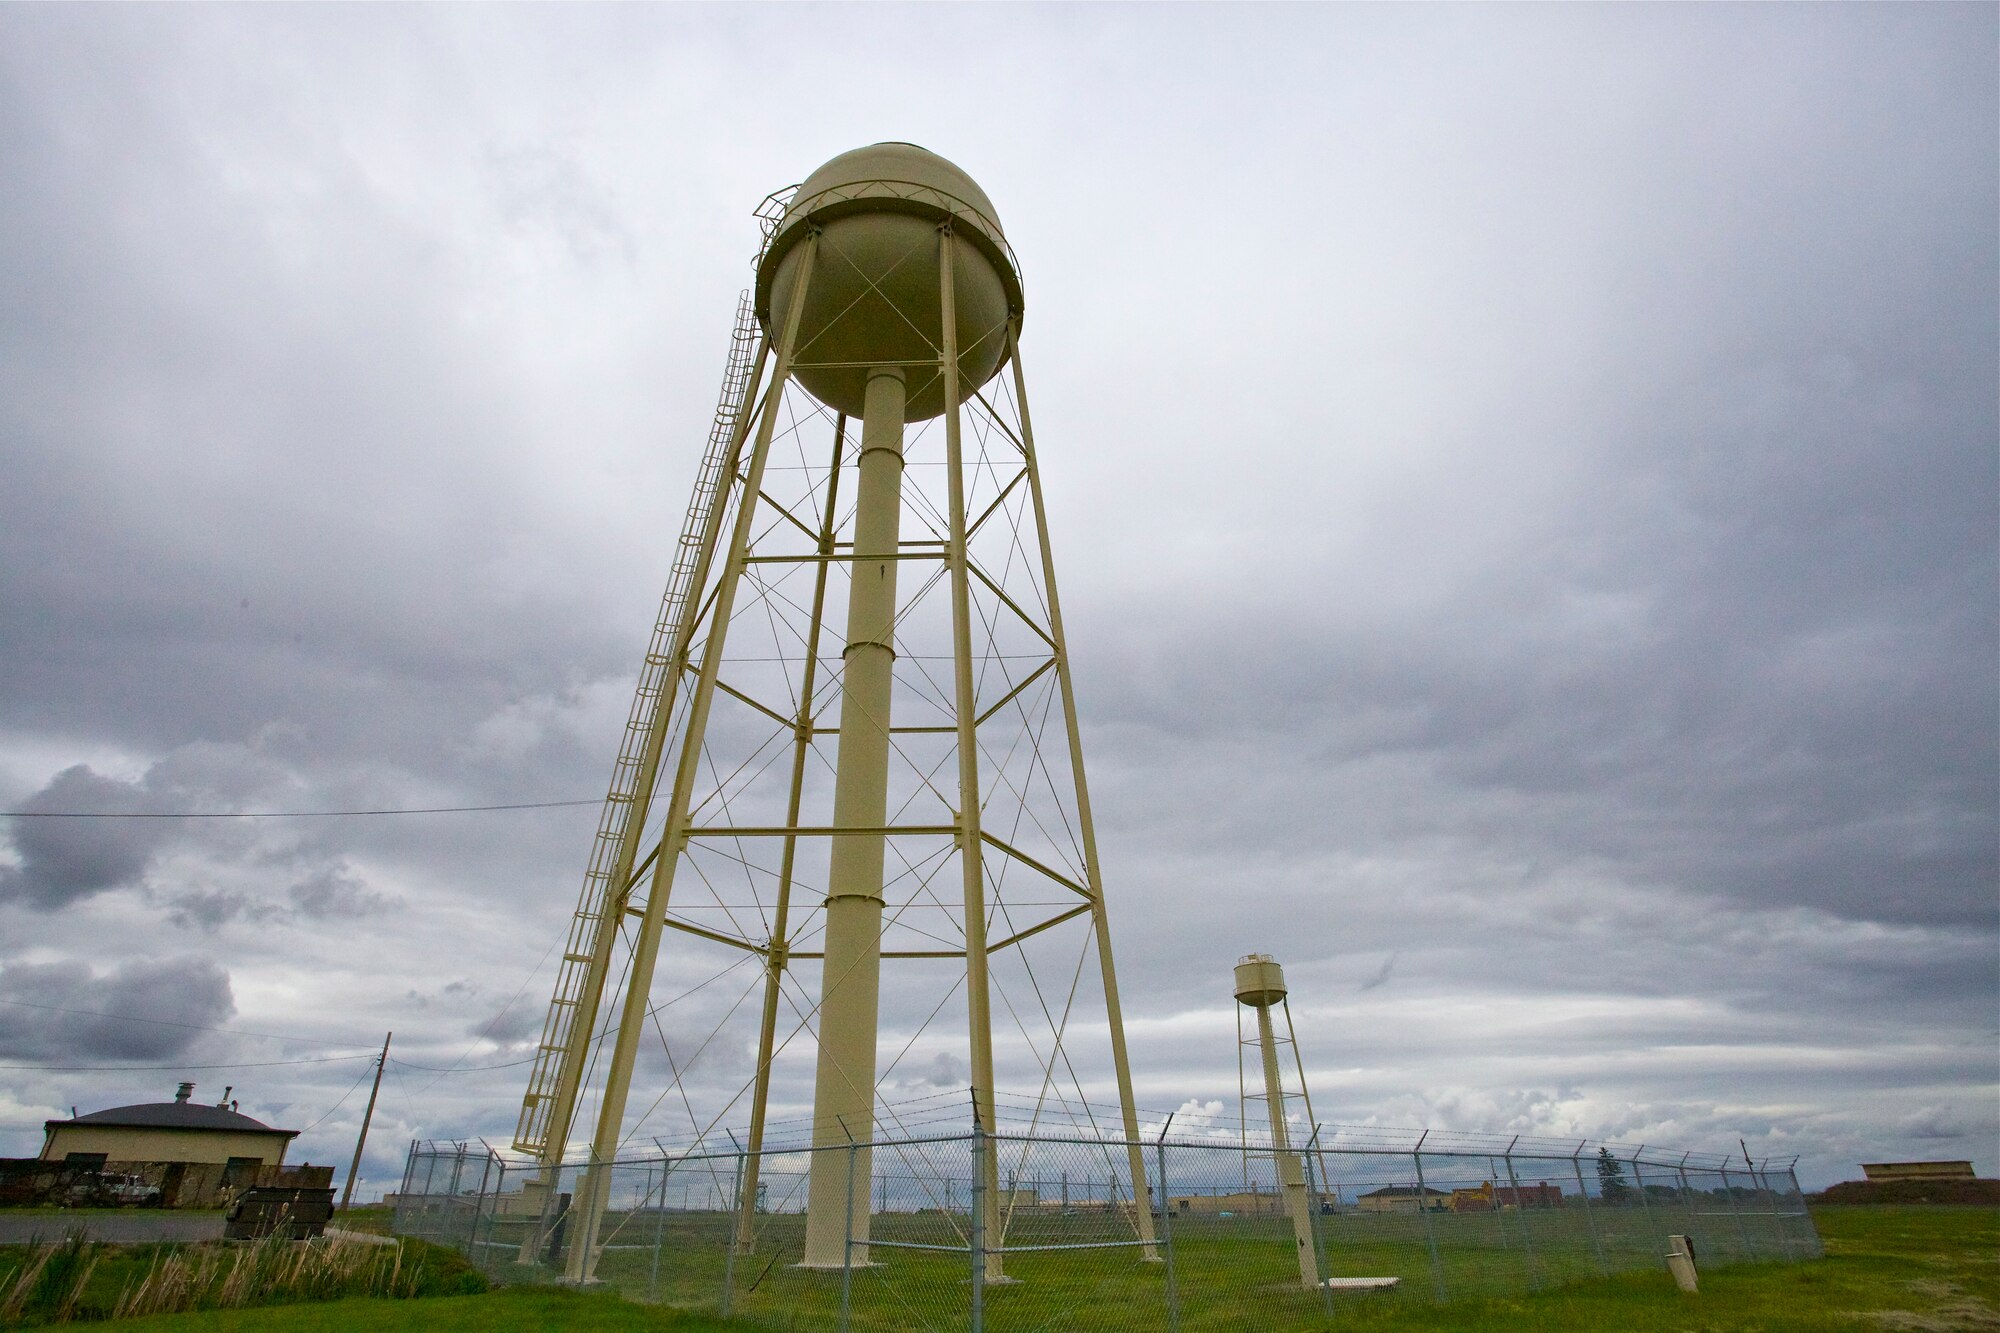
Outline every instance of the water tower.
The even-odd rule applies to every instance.
[[[570,1277],[588,1279],[601,1246],[610,1168],[650,1112],[627,1121],[641,1051],[668,1041],[651,999],[661,959],[682,980],[737,978],[746,956],[757,964],[738,1004],[757,996],[754,1069],[730,1097],[699,1085],[714,1105],[694,1110],[687,1047],[657,1075],[701,1129],[746,1111],[750,1153],[764,1149],[775,1073],[812,1061],[811,1145],[828,1150],[894,1136],[901,1118],[884,1088],[939,1014],[959,1006],[973,1115],[989,1131],[998,1124],[994,1000],[1003,1002],[1009,1058],[1030,1095],[1074,1083],[1077,1106],[1091,1104],[1066,1043],[1071,1012],[1100,1014],[1140,1240],[1153,1238],[1074,697],[1018,343],[1024,304],[1019,271],[991,200],[959,167],[913,144],[883,143],[842,154],[767,202],[753,298],[741,305],[730,368],[628,724],[514,1140],[554,1181],[594,1067],[604,1071],[570,1245]],[[870,1161],[865,1145],[851,1174],[846,1151],[813,1153],[802,1264],[832,1268],[868,1258]],[[749,1156],[738,1200],[740,1245],[753,1243],[759,1157]],[[984,1154],[987,1236],[998,1246],[1000,1151]],[[1072,997],[1094,953],[1102,1007],[1050,1002],[1050,983]],[[895,1004],[884,1010],[883,963],[896,963]],[[885,1065],[879,1036],[890,1027],[905,1042]]]
[[[1272,1014],[1274,1005],[1282,1009],[1298,1075],[1299,1096],[1305,1100],[1304,1071],[1292,1025],[1282,968],[1271,955],[1253,953],[1242,958],[1234,968],[1235,996],[1239,1004],[1239,1078],[1246,1166],[1248,1161],[1248,1102],[1256,1099],[1243,1088],[1243,1052],[1248,1044],[1241,1033],[1240,1018],[1245,1007],[1257,1015],[1254,1043],[1260,1052],[1264,1099],[1267,1105],[1271,1152],[1281,1196],[1294,1228],[1301,1282],[1308,1289],[1316,1289],[1322,1281],[1310,1210],[1318,1205],[1309,1195],[1302,1155],[1291,1148],[1280,1069],[1279,1040]],[[1310,1101],[1306,1100],[1308,1124],[1312,1119]]]

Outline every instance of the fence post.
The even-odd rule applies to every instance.
[[[1520,1136],[1516,1135],[1503,1159],[1506,1163],[1510,1182],[1515,1198],[1515,1209],[1520,1221],[1524,1245],[1529,1264],[1531,1289],[1539,1289],[1543,1284],[1545,1276],[1532,1240],[1532,1228],[1511,1153]]]
[[[1421,1145],[1429,1132],[1426,1128],[1412,1153],[1418,1186],[1417,1205],[1424,1227],[1437,1300],[1441,1304],[1447,1300],[1447,1289],[1436,1240],[1434,1222],[1428,1207],[1427,1187],[1424,1179],[1421,1161]]]
[[[660,1258],[663,1245],[663,1233],[667,1188],[671,1170],[669,1156],[661,1146],[658,1198],[655,1208],[655,1231],[649,1282],[649,1299],[657,1303],[658,1297]],[[660,1147],[656,1138],[656,1147]]]
[[[985,1209],[984,1186],[984,1159],[985,1153],[984,1128],[977,1123],[976,1112],[971,1147],[972,1180],[970,1192],[969,1247],[971,1262],[970,1333],[983,1333],[983,1311],[986,1267],[984,1223]]]
[[[1744,1225],[1734,1188],[1730,1183],[1727,1165],[1718,1168],[1725,1197],[1729,1203],[1744,1261],[1754,1260],[1756,1251],[1750,1244],[1747,1231]]]
[[[1793,1261],[1791,1246],[1785,1222],[1779,1211],[1777,1193],[1771,1188],[1768,1170],[1755,1176],[1770,1202],[1770,1213],[1778,1242],[1785,1261],[1789,1263]]]
[[[1806,1258],[1824,1257],[1824,1250],[1805,1204],[1801,1187],[1796,1176],[1797,1155],[1784,1172],[1789,1183],[1788,1197],[1798,1197],[1798,1211],[1788,1215],[1800,1219],[1802,1236],[1801,1242]]]
[[[482,1162],[482,1172],[474,1210],[470,1222],[463,1251],[475,1267],[479,1266],[480,1254],[479,1237],[485,1212],[488,1179],[493,1165],[494,1157],[489,1146]]]
[[[726,1319],[730,1316],[732,1308],[734,1269],[738,1245],[738,1228],[735,1224],[736,1219],[732,1217],[728,1235],[723,1282],[719,1311],[721,1317]],[[744,1168],[744,1158],[740,1150],[736,1158],[731,1200],[741,1203]]]
[[[1682,1159],[1674,1168],[1679,1181],[1679,1199],[1686,1217],[1683,1224],[1686,1234],[1693,1238],[1700,1236],[1699,1216],[1686,1170],[1686,1161],[1691,1152],[1684,1152]]]
[[[495,1154],[498,1171],[492,1198],[492,1208],[486,1219],[486,1241],[481,1252],[487,1252],[497,1248],[495,1238],[498,1233],[504,1199],[506,1195],[505,1180],[508,1170],[508,1162]]]
[[[1587,1140],[1580,1143],[1572,1156],[1572,1162],[1582,1206],[1584,1210],[1598,1268],[1601,1274],[1609,1271],[1594,1215],[1590,1208],[1587,1189],[1580,1165],[1580,1156],[1587,1144]]]
[[[1504,1250],[1511,1248],[1508,1224],[1504,1215],[1505,1210],[1500,1197],[1498,1185],[1499,1172],[1492,1155],[1488,1153],[1488,1183],[1493,1186],[1493,1211],[1500,1248]]]
[[[1315,1182],[1314,1166],[1321,1126],[1316,1124],[1303,1157],[1307,1186],[1306,1197],[1310,1235],[1314,1250],[1313,1273],[1321,1296],[1324,1315],[1331,1321],[1334,1313],[1327,1251],[1321,1233],[1319,1196],[1324,1184],[1323,1170]],[[1419,1203],[1424,1202],[1420,1193]]]
[[[840,1333],[847,1333],[850,1318],[853,1259],[853,1220],[858,1146],[849,1135],[847,1149],[846,1200],[840,1313],[839,1325]]]
[[[1163,1130],[1155,1145],[1157,1169],[1160,1184],[1161,1228],[1165,1265],[1165,1283],[1168,1323],[1168,1333],[1179,1333],[1177,1284],[1172,1223],[1172,1207],[1169,1195]],[[1065,1172],[1065,1196],[1067,1192],[1067,1181]]]
[[[1646,1146],[1642,1144],[1633,1153],[1631,1159],[1634,1181],[1640,1200],[1649,1241],[1655,1248],[1664,1243],[1664,1232],[1656,1229],[1650,1210],[1650,1200],[1641,1169],[1640,1156]]]

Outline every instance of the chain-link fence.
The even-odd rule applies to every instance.
[[[1822,1252],[1792,1166],[1640,1148],[1362,1130],[1313,1133],[1292,1150],[1162,1136],[1139,1145],[1144,1179],[1133,1189],[1133,1154],[1121,1138],[971,1133],[820,1148],[670,1152],[612,1163],[600,1176],[607,1204],[593,1256],[571,1253],[585,1210],[571,1204],[594,1184],[582,1167],[565,1167],[554,1181],[481,1145],[413,1143],[395,1206],[395,1231],[455,1247],[500,1280],[549,1280],[581,1270],[634,1298],[720,1312],[783,1328],[925,1330],[1185,1329],[1322,1327],[1350,1306],[1516,1293],[1614,1271],[1663,1267],[1670,1234],[1689,1236],[1701,1267],[1814,1258]],[[808,1219],[808,1185],[816,1152],[829,1155],[846,1200]]]

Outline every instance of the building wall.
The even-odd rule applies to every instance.
[[[1279,1212],[1283,1206],[1283,1196],[1275,1193],[1234,1192],[1225,1194],[1174,1196],[1171,1201],[1177,1214],[1186,1215],[1228,1212],[1236,1214],[1267,1214]]]
[[[249,1185],[291,1189],[329,1189],[334,1167],[305,1165],[294,1167],[263,1166],[247,1179],[232,1176],[224,1163],[108,1160],[101,1167],[38,1159],[0,1159],[0,1207],[148,1207],[210,1209],[226,1206]]]
[[[1360,1211],[1371,1212],[1417,1214],[1420,1210],[1420,1198],[1415,1193],[1398,1193],[1393,1195],[1365,1194],[1356,1199],[1356,1206]],[[1439,1211],[1449,1206],[1449,1196],[1442,1192],[1433,1190],[1421,1198],[1421,1205]]]
[[[211,1130],[159,1129],[80,1124],[55,1126],[50,1132],[41,1157],[58,1162],[71,1153],[101,1153],[114,1162],[171,1162],[225,1164],[232,1158],[254,1158],[266,1166],[282,1165],[291,1137],[285,1134]]]
[[[1931,1161],[1866,1164],[1862,1167],[1867,1180],[1912,1180],[1967,1179],[1976,1178],[1971,1161]]]

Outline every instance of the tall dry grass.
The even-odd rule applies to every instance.
[[[455,1254],[403,1243],[383,1244],[342,1237],[298,1241],[275,1236],[249,1243],[223,1242],[149,1247],[133,1252],[76,1235],[29,1250],[19,1270],[0,1271],[0,1325],[45,1324],[365,1297],[408,1298],[431,1295],[466,1294],[486,1290],[486,1281]],[[112,1260],[95,1301],[86,1299],[91,1280],[103,1260]],[[114,1301],[106,1298],[121,1266],[131,1270]]]
[[[6,1293],[0,1300],[0,1322],[13,1323],[32,1313],[47,1322],[67,1322],[81,1307],[84,1292],[105,1248],[78,1230],[60,1241],[40,1245],[20,1271],[1,1281]]]

